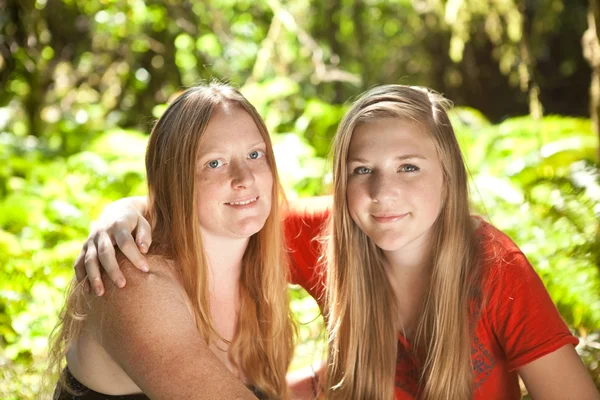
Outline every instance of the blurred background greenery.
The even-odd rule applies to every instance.
[[[0,0],[0,309],[0,399],[32,399],[39,395],[49,332],[54,325],[65,287],[73,275],[72,265],[93,220],[107,203],[124,196],[145,194],[143,159],[148,132],[172,95],[189,85],[215,78],[238,85],[263,115],[273,135],[282,177],[290,198],[327,193],[328,176],[327,159],[331,139],[349,101],[374,84],[395,83],[427,85],[445,94],[457,104],[452,116],[472,174],[474,208],[513,237],[533,262],[567,323],[581,339],[578,351],[600,386],[600,185],[598,125],[600,89],[599,0],[216,0],[196,1],[174,0]],[[293,307],[300,321],[300,338],[294,370],[319,361],[322,351],[322,321],[315,303],[300,289],[292,287]]]

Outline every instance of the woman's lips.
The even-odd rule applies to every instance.
[[[259,196],[243,199],[224,203],[228,206],[230,206],[236,208],[247,208],[252,207],[256,204],[258,199],[259,199]]]

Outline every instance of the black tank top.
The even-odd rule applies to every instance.
[[[151,400],[145,394],[141,393],[137,394],[119,395],[110,395],[99,393],[88,388],[77,380],[66,367],[63,372],[67,384],[75,394],[70,393],[58,383],[54,393],[53,400]],[[246,385],[259,400],[269,400],[264,393],[252,385]]]

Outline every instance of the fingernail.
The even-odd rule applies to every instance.
[[[116,282],[116,283],[119,288],[123,288],[125,285],[125,279],[121,278],[118,278]]]
[[[139,245],[141,249],[144,254],[147,253],[148,249],[145,243],[140,243]]]
[[[144,264],[144,265],[141,266],[141,270],[145,272],[149,272],[149,268],[148,266]]]
[[[103,292],[104,291],[100,288],[96,287],[95,290],[95,294],[98,296],[102,296]]]

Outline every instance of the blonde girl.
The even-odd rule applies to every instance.
[[[567,329],[539,278],[521,251],[508,237],[481,219],[470,215],[466,171],[460,149],[447,113],[448,103],[443,97],[425,88],[395,85],[373,88],[355,102],[341,122],[333,145],[334,163],[333,171],[334,201],[328,229],[326,304],[329,340],[327,381],[329,399],[520,399],[519,374],[534,399],[599,399],[598,393],[573,347],[579,342]]]

